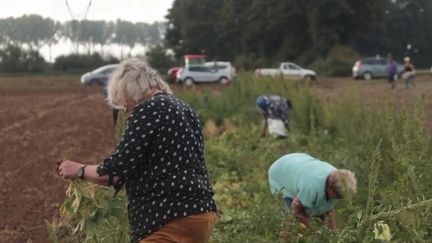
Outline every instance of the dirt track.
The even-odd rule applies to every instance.
[[[55,162],[65,158],[83,160],[87,163],[97,163],[112,151],[115,144],[113,127],[110,110],[103,99],[101,87],[79,87],[73,78],[66,79],[55,77],[47,83],[43,77],[23,78],[0,78],[0,242],[26,242],[29,238],[34,243],[42,243],[47,242],[45,219],[50,221],[57,215],[59,203],[63,201],[66,183],[55,174]],[[311,86],[315,93],[324,100],[330,100],[344,95],[347,90],[355,90],[368,101],[379,101],[386,97],[392,98],[397,102],[403,102],[415,97],[422,97],[426,99],[427,109],[432,110],[432,76],[427,76],[418,83],[418,87],[414,90],[405,90],[400,83],[396,90],[390,90],[388,84],[383,80],[363,82],[354,82],[343,79],[335,79],[323,80],[317,85]],[[219,85],[198,87],[199,90],[204,89],[221,92],[224,88]],[[179,92],[184,92],[186,88],[174,87]],[[15,87],[13,83],[25,81],[25,83]],[[428,121],[432,120],[432,113],[428,112]],[[34,83],[38,83],[35,87],[25,88]],[[432,122],[428,122],[427,126],[432,130]],[[1,87],[6,83],[7,88]]]

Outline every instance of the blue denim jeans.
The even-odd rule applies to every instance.
[[[285,197],[284,199],[285,205],[289,208],[291,208],[291,205],[293,201],[294,200],[289,197]]]

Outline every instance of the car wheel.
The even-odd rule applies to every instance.
[[[187,77],[184,81],[184,84],[187,86],[192,86],[194,84],[194,80],[193,79],[188,77],[188,79]]]
[[[363,74],[363,78],[366,80],[371,80],[373,77],[372,73],[368,72],[366,72]]]
[[[220,76],[219,81],[222,85],[227,85],[231,82],[230,81],[227,77],[221,77]]]

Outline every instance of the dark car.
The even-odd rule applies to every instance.
[[[388,76],[387,69],[387,59],[379,57],[370,57],[368,58],[364,58],[360,60],[355,63],[352,69],[354,79],[355,78],[362,78],[366,80],[370,80],[374,78],[384,78]],[[396,62],[398,72],[397,73],[399,74],[403,72],[403,65],[400,64]]]

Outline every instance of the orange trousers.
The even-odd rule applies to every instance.
[[[205,213],[193,215],[188,216],[183,218],[175,219],[171,221],[158,230],[153,233],[148,237],[140,241],[140,243],[207,243],[212,233],[215,224],[216,218],[216,212],[211,212],[209,213]]]

